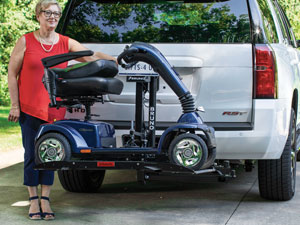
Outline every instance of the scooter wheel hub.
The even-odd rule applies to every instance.
[[[48,157],[54,157],[56,154],[56,149],[52,148],[50,148],[47,152]]]
[[[193,152],[192,149],[188,148],[189,149],[185,149],[183,152],[184,157],[187,158],[191,158],[193,156]]]
[[[49,139],[45,139],[39,146],[38,153],[39,151],[39,157],[43,162],[56,161],[60,161],[63,159],[64,155],[64,148],[61,142],[58,140],[54,138],[47,138]]]
[[[202,156],[202,149],[200,145],[194,140],[192,139],[184,139],[182,140],[176,144],[174,151],[174,153],[178,161],[181,165],[190,167],[196,165],[201,160]]]

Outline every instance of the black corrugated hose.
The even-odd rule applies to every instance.
[[[187,113],[194,112],[195,110],[195,105],[193,97],[190,93],[191,92],[187,92],[187,93],[179,98],[180,101],[182,106],[183,112],[183,113]]]

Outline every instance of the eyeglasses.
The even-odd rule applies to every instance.
[[[59,12],[54,12],[56,11],[53,12],[49,10],[44,11],[46,10],[42,10],[41,13],[42,11],[47,18],[51,17],[52,14],[54,17],[55,18],[60,18],[61,17],[61,13]]]

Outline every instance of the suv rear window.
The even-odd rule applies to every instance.
[[[153,0],[143,1],[117,1],[85,0],[75,0],[65,28],[65,35],[85,43],[125,43],[137,41],[152,43],[239,43],[250,42],[250,25],[246,0],[234,0],[218,2],[210,1],[157,1]]]

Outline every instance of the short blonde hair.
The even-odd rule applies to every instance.
[[[38,16],[41,12],[42,10],[47,8],[51,5],[57,5],[59,9],[60,13],[62,11],[61,7],[57,1],[55,0],[40,0],[37,4],[35,10],[36,16]]]

